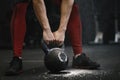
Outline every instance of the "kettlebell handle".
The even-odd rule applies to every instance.
[[[64,44],[60,46],[52,45],[47,45],[45,41],[42,39],[41,40],[41,47],[45,54],[47,55],[49,52],[50,51],[54,48],[59,48],[63,49],[64,52]]]
[[[43,39],[41,41],[41,47],[45,54],[47,55],[49,51],[49,49],[47,45]]]

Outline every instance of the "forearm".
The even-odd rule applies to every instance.
[[[66,31],[67,26],[71,12],[73,6],[74,0],[62,0],[61,7],[61,14],[60,25],[58,30],[62,31],[60,30],[65,31]]]
[[[49,22],[47,16],[46,9],[45,5],[44,0],[33,0],[33,7],[37,18],[43,29],[44,30],[50,30],[50,27]]]

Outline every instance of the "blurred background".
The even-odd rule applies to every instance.
[[[82,37],[83,45],[90,44],[88,45],[101,44],[105,45],[108,44],[115,44],[119,45],[120,43],[120,23],[119,25],[120,19],[120,4],[119,6],[120,1],[118,0],[76,0],[79,5],[80,12],[82,23]],[[10,22],[12,11],[12,7],[13,3],[12,0],[2,0],[0,3],[0,48],[11,48],[12,44],[11,45],[10,28]],[[32,24],[27,25],[27,31],[26,35],[25,44],[26,47],[30,47],[30,46],[34,48],[39,46],[40,41],[38,37],[39,37],[39,32],[37,28],[33,27],[34,25],[31,20],[31,23]],[[65,41],[68,42],[70,41]]]

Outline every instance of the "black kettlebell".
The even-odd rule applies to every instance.
[[[64,45],[60,46],[58,46],[54,44],[47,45],[42,39],[41,41],[41,47],[45,54],[44,59],[44,63],[47,69],[51,72],[56,73],[62,71],[60,70],[65,70],[67,68],[68,64],[68,58],[66,54],[64,49]]]

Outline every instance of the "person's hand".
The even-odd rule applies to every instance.
[[[64,43],[65,35],[65,31],[61,31],[57,30],[59,31],[55,31],[53,34],[55,38],[55,44],[59,45],[60,46]]]
[[[43,30],[43,40],[48,44],[53,43],[55,40],[55,38],[52,32],[50,31],[52,30]]]

